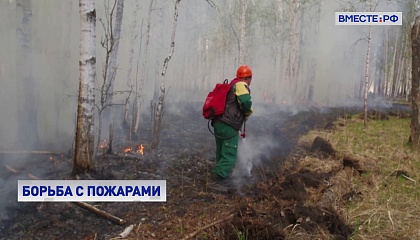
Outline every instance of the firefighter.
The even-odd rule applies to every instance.
[[[241,65],[237,70],[236,78],[230,81],[232,86],[227,94],[225,110],[222,116],[212,119],[212,125],[214,129],[216,145],[216,162],[214,167],[211,172],[209,188],[215,191],[226,192],[233,188],[232,183],[230,179],[230,175],[236,163],[239,138],[239,132],[243,124],[253,112],[251,99],[250,88],[252,77],[252,71],[250,67],[246,65]]]

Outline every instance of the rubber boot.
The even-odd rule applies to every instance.
[[[228,179],[224,179],[218,175],[214,173],[211,173],[210,178],[210,182],[208,186],[209,189],[215,192],[224,193],[228,193],[231,188],[231,185],[229,180]]]

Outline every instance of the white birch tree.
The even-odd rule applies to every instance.
[[[140,122],[140,113],[142,101],[142,94],[144,82],[146,78],[147,66],[146,68],[148,61],[148,51],[150,38],[151,28],[151,15],[154,2],[154,0],[150,0],[147,20],[146,39],[144,56],[144,60],[143,62],[141,79],[136,88],[136,92],[134,102],[133,122],[132,133],[137,135]]]
[[[160,92],[159,97],[154,113],[153,126],[152,137],[151,148],[155,148],[158,147],[159,141],[159,137],[163,113],[165,94],[165,80],[166,72],[169,62],[171,59],[174,52],[175,46],[175,37],[178,18],[178,7],[181,0],[174,0],[174,16],[172,30],[170,48],[169,55],[165,58],[161,74]]]
[[[96,75],[96,56],[95,52],[96,44],[96,17],[95,0],[79,0],[79,9],[81,21],[80,38],[80,58],[79,62],[80,70],[79,91],[77,115],[77,121],[75,143],[75,153],[74,158],[73,173],[77,174],[94,170],[94,118],[95,96],[94,90]]]
[[[112,107],[115,106],[127,105],[132,91],[131,90],[119,91],[114,91],[114,86],[117,70],[117,60],[122,24],[124,1],[122,0],[114,0],[114,2],[111,9],[109,11],[109,4],[104,6],[107,13],[105,16],[105,23],[102,19],[101,22],[105,33],[101,41],[101,46],[105,49],[106,53],[102,76],[103,81],[100,87],[100,101],[96,106],[98,110],[98,145],[99,147],[101,141],[102,123],[104,121],[109,124],[109,140],[107,146],[107,152],[112,153],[113,137],[114,127],[112,111]],[[113,96],[118,94],[127,94],[127,96],[124,103],[114,103]]]
[[[137,26],[137,14],[140,7],[139,6],[139,0],[136,0],[136,3],[133,15],[134,15],[134,18],[132,26],[130,26],[131,39],[130,40],[129,61],[129,63],[127,73],[127,89],[131,87],[132,85],[132,73],[134,62],[134,54],[135,52],[134,47],[138,34],[136,30]],[[130,105],[131,103],[129,98],[129,100],[125,106],[124,110],[123,121],[122,121],[124,130],[125,129],[130,129],[130,119],[129,121],[130,115]]]
[[[246,45],[247,25],[247,14],[248,4],[248,0],[241,0],[242,9],[240,23],[240,31],[239,46],[239,50],[238,65],[245,64],[246,64]]]
[[[368,41],[368,47],[366,57],[365,73],[364,100],[364,127],[367,127],[367,119],[368,105],[367,107],[368,101],[369,81],[369,75],[370,62],[371,48],[372,30],[372,26],[369,26]]]
[[[31,55],[32,47],[32,29],[31,25],[32,19],[32,0],[16,0],[16,38],[17,42],[16,55],[16,78],[18,85],[18,120],[19,122],[17,131],[19,144],[23,147],[30,148],[34,148],[36,144],[38,144],[39,139],[38,135],[37,112],[37,105],[35,80],[32,74],[33,74],[32,53]]]
[[[370,24],[368,34],[366,38],[367,42],[367,46],[365,62],[364,68],[365,72],[364,76],[361,79],[359,86],[358,94],[360,98],[363,93],[364,107],[364,127],[367,128],[368,99],[368,95],[371,83],[370,74],[371,49],[372,34],[373,28]],[[365,0],[358,0],[354,2],[347,2],[347,3],[352,11],[359,11],[354,4],[360,3],[361,7],[361,11],[367,11],[374,12],[378,4],[378,0],[363,1]],[[356,43],[360,40],[360,38]]]
[[[290,15],[289,24],[288,49],[286,61],[285,76],[285,83],[289,85],[287,89],[291,90],[293,89],[292,93],[296,98],[296,90],[295,83],[296,85],[298,80],[299,66],[299,60],[300,44],[298,32],[299,18],[299,14],[301,6],[300,0],[291,0],[288,5],[288,10]]]
[[[108,104],[112,104],[113,100],[113,94],[112,94],[114,87],[114,83],[117,72],[117,65],[119,46],[121,36],[122,22],[124,6],[124,0],[116,0],[116,7],[115,22],[113,19],[112,12],[110,18],[110,26],[114,24],[110,32],[110,40],[112,44],[112,48],[110,49],[109,60],[107,68],[107,73],[106,75],[108,85],[109,83],[110,88],[107,94],[108,94],[107,100]],[[112,112],[110,107],[110,113]]]

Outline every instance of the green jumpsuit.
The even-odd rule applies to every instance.
[[[215,121],[213,125],[214,129],[216,144],[216,162],[215,166],[212,171],[214,173],[218,175],[223,178],[227,178],[230,174],[235,166],[237,156],[239,136],[237,129],[223,121]],[[253,112],[252,107],[252,103],[249,89],[246,83],[241,80],[234,85],[232,90],[236,97],[237,103],[245,119],[249,117]],[[239,122],[240,126],[243,122]]]
[[[213,170],[213,172],[217,174],[223,178],[227,178],[234,167],[237,157],[237,152],[239,135],[237,130],[227,124],[220,122],[215,122],[214,126],[214,130],[216,137],[215,136],[216,144],[216,164]]]

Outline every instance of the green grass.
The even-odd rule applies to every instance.
[[[352,182],[352,188],[363,193],[363,199],[346,205],[343,210],[348,222],[356,228],[351,239],[420,239],[420,152],[417,146],[410,146],[408,142],[410,131],[410,119],[403,119],[392,117],[388,120],[369,121],[367,128],[364,128],[363,120],[354,117],[338,120],[345,125],[339,128],[337,123],[337,130],[333,132],[312,131],[304,138],[313,139],[316,135],[327,139],[342,156],[350,156],[359,160],[363,165],[367,172],[361,176],[353,177]],[[403,171],[407,175],[396,174],[398,170]]]
[[[248,240],[248,231],[246,230],[245,232],[241,231],[237,228],[234,226],[232,226],[235,232],[237,240]]]

